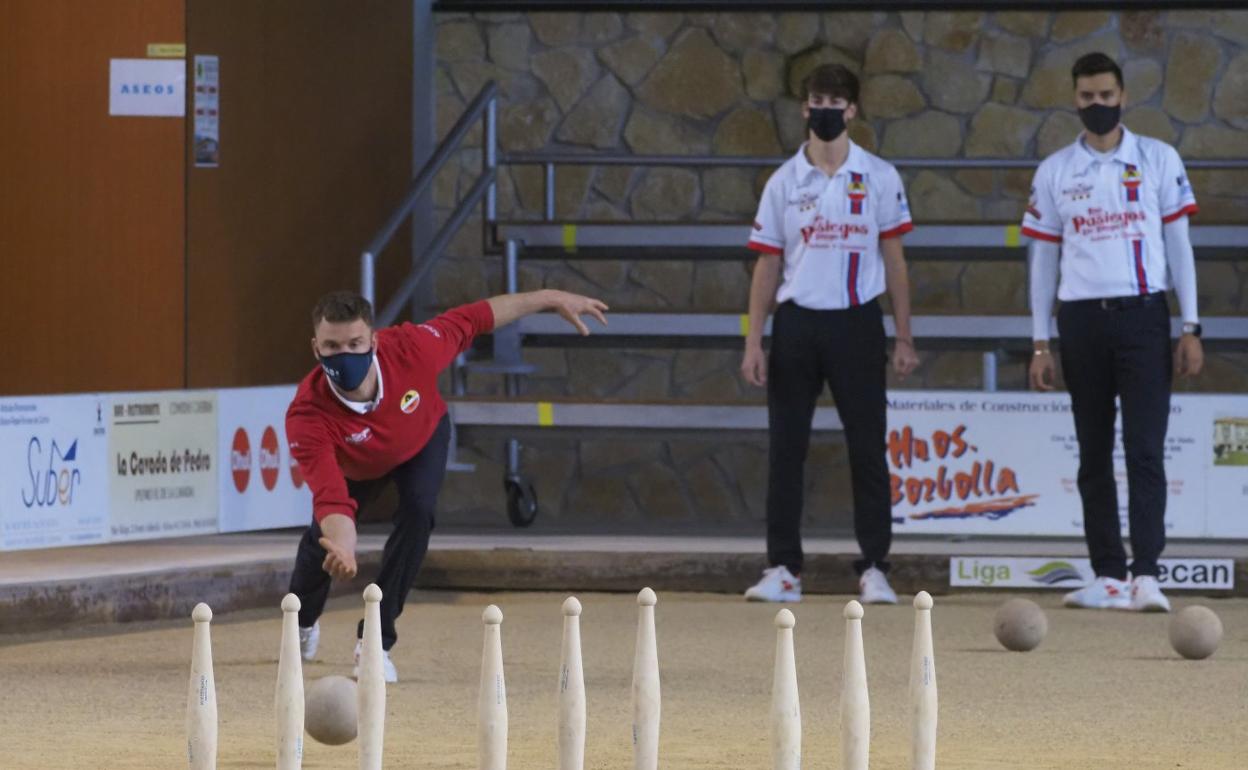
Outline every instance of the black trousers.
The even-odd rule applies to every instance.
[[[1164,454],[1170,404],[1172,365],[1169,310],[1163,292],[1137,297],[1062,303],[1058,313],[1061,364],[1070,394],[1080,453],[1078,487],[1082,500],[1085,534],[1095,575],[1127,579],[1127,561],[1123,546],[1113,457],[1116,398],[1120,399],[1129,496],[1128,517],[1133,559],[1130,570],[1133,575],[1158,575],[1157,561],[1165,546],[1164,517],[1167,493]]]
[[[382,647],[388,651],[397,640],[395,621],[402,612],[406,596],[411,588],[427,550],[429,539],[435,524],[435,504],[445,475],[450,435],[450,417],[444,416],[426,446],[416,455],[380,479],[365,481],[348,481],[349,493],[361,510],[378,496],[386,484],[393,480],[398,491],[398,506],[393,515],[393,528],[385,545],[380,570],[374,581],[382,590],[383,596],[380,606]],[[313,523],[304,534],[298,548],[289,590],[300,598],[299,626],[311,627],[322,613],[330,590],[331,578],[321,567],[327,552],[318,544],[322,534],[318,524]],[[356,636],[362,637],[364,624],[361,619]]]
[[[775,312],[768,372],[768,396],[770,441],[767,504],[767,554],[771,566],[783,565],[796,575],[801,571],[803,559],[800,530],[804,496],[804,470],[816,402],[825,385],[829,386],[842,423],[850,462],[855,532],[863,558],[854,564],[859,574],[872,565],[886,572],[892,532],[889,472],[886,461],[886,345],[880,306],[875,300],[849,309],[828,311],[808,310],[790,302],[782,304]]]

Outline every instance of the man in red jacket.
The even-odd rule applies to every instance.
[[[556,311],[583,334],[589,333],[580,316],[589,315],[605,324],[606,305],[597,300],[560,291],[546,290],[501,296],[455,308],[427,322],[374,330],[371,304],[355,292],[341,291],[324,296],[313,310],[313,352],[320,364],[302,381],[287,413],[286,426],[292,453],[313,494],[313,521],[299,544],[289,590],[300,598],[300,639],[303,658],[312,660],[319,642],[319,622],[333,578],[346,579],[357,574],[355,513],[375,498],[389,481],[396,483],[399,501],[376,582],[382,590],[381,623],[386,680],[398,681],[388,653],[398,637],[394,626],[425,554],[433,526],[435,504],[445,472],[450,431],[447,407],[437,389],[437,377],[477,336],[531,314]]]

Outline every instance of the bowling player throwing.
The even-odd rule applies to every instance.
[[[499,296],[453,309],[425,323],[374,329],[371,303],[355,292],[339,291],[326,295],[314,306],[312,350],[320,365],[303,379],[288,410],[286,426],[292,452],[313,494],[313,521],[300,541],[289,589],[302,601],[299,616],[301,652],[305,659],[313,660],[319,643],[319,621],[333,580],[356,576],[356,513],[376,498],[388,482],[396,484],[398,504],[375,583],[384,591],[380,607],[385,680],[394,683],[398,676],[388,653],[397,640],[395,624],[426,552],[434,521],[435,504],[445,473],[451,428],[446,406],[437,389],[437,376],[468,348],[474,337],[532,314],[555,311],[585,335],[589,333],[581,317],[590,316],[605,324],[606,305],[599,300],[560,291],[547,290]],[[357,640],[354,657],[358,668],[360,645]]]

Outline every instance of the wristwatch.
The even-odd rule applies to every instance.
[[[1199,323],[1183,323],[1181,329],[1183,335],[1192,335],[1197,338],[1202,337],[1202,325]]]

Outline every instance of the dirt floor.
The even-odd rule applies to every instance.
[[[991,634],[992,614],[1006,593],[937,597],[933,618],[940,703],[939,765],[944,768],[1133,768],[1243,768],[1248,751],[1248,600],[1199,600],[1220,614],[1227,632],[1213,659],[1184,661],[1168,648],[1165,616],[1077,611],[1058,608],[1056,593],[1037,597],[1049,614],[1050,635],[1037,650],[1024,654],[1003,652]],[[0,768],[173,768],[185,766],[184,717],[192,627],[187,622],[134,625],[35,637],[0,637]],[[407,606],[394,656],[402,681],[388,689],[387,767],[476,768],[475,716],[484,605],[497,602],[504,611],[503,637],[510,719],[510,768],[548,770],[553,767],[562,595],[418,593]],[[661,595],[657,614],[663,697],[661,765],[672,770],[769,768],[768,721],[776,606],[747,605],[732,597],[690,594]],[[274,765],[272,699],[281,621],[276,598],[273,612],[242,612],[213,621],[213,640],[220,718],[220,768],[260,768]],[[587,768],[631,768],[629,696],[636,607],[632,596],[583,594],[582,632],[588,701]],[[812,597],[794,608],[806,767],[839,768],[838,710],[844,597]],[[864,625],[872,714],[872,768],[908,767],[907,683],[913,609],[868,607]],[[305,666],[306,678],[349,673],[358,602],[337,600],[323,619],[320,661]],[[356,746],[328,747],[307,741],[306,768],[356,767]],[[1193,601],[1178,596],[1175,609]]]

